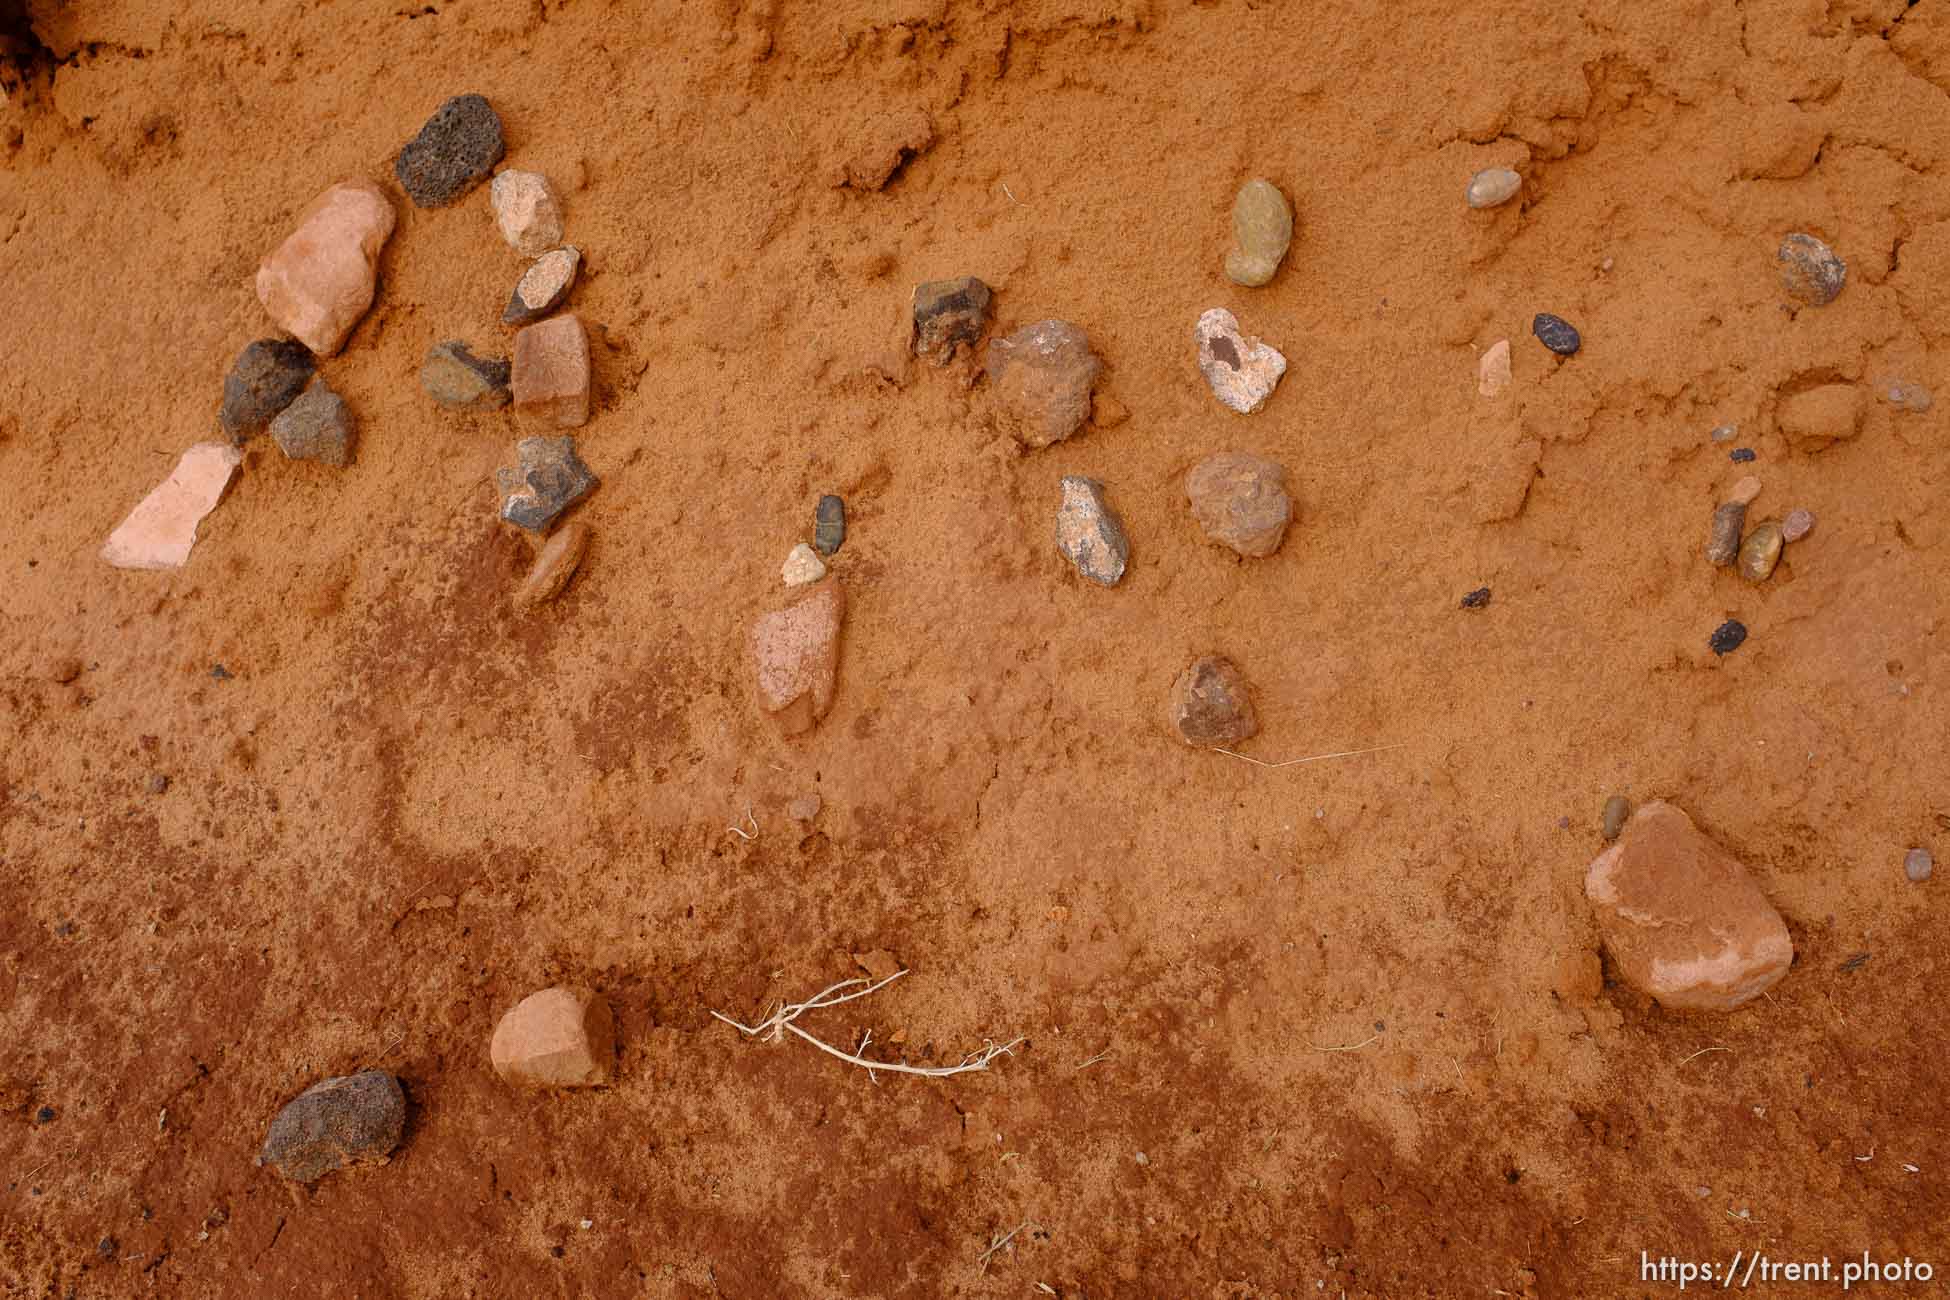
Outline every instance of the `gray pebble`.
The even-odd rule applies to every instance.
[[[1705,555],[1710,564],[1716,567],[1727,567],[1733,563],[1739,552],[1747,509],[1745,502],[1729,501],[1718,506],[1713,515],[1710,536]]]
[[[1914,883],[1921,883],[1929,880],[1933,872],[1933,856],[1927,848],[1918,847],[1910,849],[1904,858],[1904,868],[1907,878]]]
[[[821,555],[831,557],[842,545],[846,535],[845,513],[844,502],[839,496],[829,494],[821,497],[816,507],[814,547]]]
[[[1899,411],[1919,414],[1928,412],[1933,407],[1933,399],[1929,390],[1922,384],[1895,378],[1880,385],[1880,394],[1884,401]]]
[[[1559,355],[1568,357],[1577,353],[1581,346],[1581,336],[1576,328],[1562,318],[1550,313],[1539,313],[1533,319],[1532,332],[1546,348]]]
[[[1061,480],[1062,500],[1056,518],[1056,543],[1082,576],[1106,587],[1115,586],[1126,571],[1130,545],[1121,521],[1106,499],[1102,484],[1086,477],[1068,475]]]
[[[320,379],[274,419],[270,427],[271,434],[287,458],[314,460],[341,469],[348,463],[354,428],[346,403]]]
[[[1831,302],[1841,292],[1846,280],[1846,264],[1822,241],[1809,234],[1798,232],[1787,235],[1777,252],[1783,289],[1792,297],[1808,305],[1821,306]]]
[[[1468,184],[1465,195],[1468,206],[1474,209],[1486,209],[1499,206],[1515,196],[1521,188],[1522,178],[1517,172],[1506,168],[1490,168],[1475,173]]]
[[[948,362],[960,347],[974,348],[988,327],[992,304],[992,291],[982,280],[972,276],[922,283],[916,287],[913,295],[911,349],[916,356],[933,355],[939,364]]]
[[[499,516],[505,521],[534,532],[545,532],[558,516],[599,486],[598,478],[578,456],[573,436],[523,438],[516,445],[519,469],[499,468],[495,474],[504,498]]]
[[[501,121],[485,98],[475,93],[450,98],[430,117],[417,135],[402,148],[395,165],[395,175],[414,203],[421,208],[440,208],[456,201],[486,177],[505,152]]]
[[[1613,795],[1604,804],[1601,816],[1601,831],[1605,840],[1612,841],[1618,838],[1631,812],[1631,805],[1628,799],[1621,795]]]
[[[1723,443],[1731,441],[1738,435],[1738,426],[1730,423],[1715,427],[1710,434],[1711,441],[1715,443]]]
[[[1781,524],[1783,541],[1790,543],[1798,541],[1810,533],[1815,525],[1816,519],[1813,513],[1803,508],[1797,508],[1788,512]]]
[[[170,779],[166,774],[157,773],[150,776],[146,783],[146,789],[149,794],[158,796],[164,794],[169,787]]]
[[[510,387],[511,362],[474,357],[464,342],[448,340],[436,344],[429,350],[419,375],[423,388],[437,403],[454,409],[489,410],[505,407],[511,399]]]
[[[324,1079],[284,1107],[273,1120],[257,1163],[273,1167],[287,1179],[308,1184],[330,1172],[352,1164],[384,1163],[404,1135],[405,1097],[397,1078],[381,1070],[368,1070],[353,1075]]]
[[[315,358],[310,349],[292,339],[255,340],[240,352],[225,380],[219,424],[234,441],[261,429],[303,393],[315,370]]]

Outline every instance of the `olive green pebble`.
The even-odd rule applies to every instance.
[[[1628,799],[1621,795],[1613,795],[1604,803],[1601,819],[1601,828],[1604,839],[1608,841],[1617,840],[1631,811],[1631,805]]]
[[[1234,283],[1249,287],[1263,286],[1273,278],[1290,245],[1293,231],[1293,217],[1290,205],[1278,187],[1265,179],[1253,179],[1241,187],[1233,208],[1235,246],[1226,259],[1225,272]]]
[[[1784,542],[1782,526],[1776,520],[1767,520],[1755,527],[1742,544],[1739,552],[1738,569],[1742,577],[1755,582],[1765,581],[1772,574],[1780,557]]]

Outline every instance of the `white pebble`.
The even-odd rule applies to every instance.
[[[802,542],[795,546],[788,555],[782,568],[782,578],[787,587],[804,585],[818,581],[826,575],[827,567],[811,546]]]

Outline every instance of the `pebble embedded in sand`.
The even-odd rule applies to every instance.
[[[787,815],[794,821],[805,823],[811,822],[817,818],[823,806],[821,797],[816,791],[790,800],[787,809]]]
[[[788,587],[804,586],[819,580],[827,574],[827,567],[813,547],[801,541],[792,548],[783,564],[781,574],[783,583]]]
[[[349,462],[354,427],[349,407],[321,378],[294,401],[271,422],[270,433],[287,459],[314,460],[336,468],[344,468]]]
[[[1249,453],[1233,451],[1212,454],[1199,461],[1186,476],[1186,493],[1194,518],[1208,537],[1248,558],[1268,557],[1280,547],[1294,510],[1285,485],[1285,468],[1278,463]]]
[[[515,338],[510,387],[515,411],[536,423],[562,428],[582,427],[589,418],[591,378],[590,354],[586,330],[578,316],[567,314],[521,328]]]
[[[463,341],[445,340],[430,347],[420,372],[420,380],[424,390],[440,405],[463,410],[490,410],[506,406],[511,399],[510,386],[511,362],[474,357]]]
[[[1737,480],[1728,495],[1728,500],[1749,506],[1762,492],[1762,482],[1757,476],[1747,475]]]
[[[489,1045],[493,1071],[506,1083],[532,1089],[594,1087],[608,1084],[615,1051],[615,1030],[612,1012],[602,995],[579,988],[555,986],[530,995],[501,1017]]]
[[[1723,656],[1740,647],[1748,637],[1748,631],[1745,625],[1737,620],[1729,619],[1716,628],[1709,638],[1709,649],[1717,656]]]
[[[1878,394],[1881,399],[1897,410],[1915,414],[1927,413],[1933,407],[1933,398],[1928,388],[1919,383],[1898,379],[1891,379],[1878,386]]]
[[[829,577],[809,587],[783,607],[759,616],[751,625],[749,641],[761,709],[772,718],[783,734],[791,737],[811,730],[830,708],[835,693],[841,629],[845,610],[844,594],[836,578]]]
[[[416,136],[403,147],[395,163],[395,175],[416,206],[425,209],[449,205],[473,188],[503,156],[505,148],[500,120],[486,99],[477,94],[467,94],[448,99],[427,121]]]
[[[1479,171],[1473,175],[1466,188],[1465,196],[1468,206],[1474,209],[1486,209],[1496,207],[1514,198],[1522,186],[1522,178],[1516,171],[1505,168],[1492,168]]]
[[[567,435],[559,437],[527,437],[516,443],[519,468],[498,468],[496,478],[504,499],[499,513],[502,520],[531,531],[544,532],[560,514],[592,492],[601,482],[577,455],[575,439]]]
[[[1183,671],[1173,683],[1168,701],[1168,717],[1175,732],[1188,744],[1198,748],[1229,745],[1251,738],[1259,730],[1247,683],[1241,672],[1228,659],[1216,655],[1202,657]]]
[[[1260,340],[1242,335],[1236,317],[1228,310],[1216,307],[1203,313],[1195,326],[1194,335],[1199,369],[1216,397],[1228,408],[1240,414],[1252,414],[1262,409],[1288,366],[1283,354]]]
[[[836,495],[828,494],[822,496],[816,506],[814,548],[820,555],[830,557],[840,549],[846,537],[846,513],[843,499]]]
[[[1713,515],[1705,557],[1713,567],[1723,568],[1733,564],[1739,552],[1748,504],[1737,500],[1731,500],[1718,506]]]
[[[1470,591],[1460,598],[1459,607],[1464,609],[1477,610],[1485,608],[1492,602],[1492,590],[1488,587],[1479,587]]]
[[[986,349],[985,367],[993,384],[1000,413],[1010,432],[1027,448],[1040,448],[1069,438],[1081,428],[1091,412],[1091,391],[1102,370],[1102,361],[1093,353],[1086,332],[1067,322],[1050,319],[1028,325],[1007,336],[992,339]]]
[[[1293,230],[1293,216],[1290,204],[1276,185],[1266,179],[1252,179],[1242,186],[1233,204],[1234,244],[1225,261],[1225,273],[1233,282],[1246,287],[1264,286],[1273,278],[1290,246]]]
[[[1479,395],[1488,398],[1496,398],[1506,391],[1512,381],[1511,352],[1509,340],[1502,338],[1485,351],[1479,362]]]
[[[235,441],[262,428],[301,394],[317,368],[314,353],[304,345],[288,338],[257,339],[241,350],[225,379],[219,420],[222,430]]]
[[[1620,840],[1592,861],[1584,884],[1602,935],[1623,980],[1672,1010],[1729,1011],[1759,996],[1786,975],[1795,951],[1782,918],[1740,862],[1696,828],[1683,811],[1657,800],[1640,808],[1627,822]]]
[[[543,174],[509,168],[494,176],[490,189],[491,202],[500,232],[508,245],[525,257],[538,258],[561,243],[565,230],[559,201],[548,179]]]
[[[515,592],[512,603],[517,612],[526,614],[553,600],[565,589],[580,565],[590,537],[589,527],[579,521],[568,523],[552,535],[538,553],[529,573]]]
[[[1785,237],[1777,252],[1782,288],[1792,297],[1808,305],[1821,306],[1832,302],[1844,287],[1846,280],[1846,264],[1826,243],[1811,235],[1797,231]]]
[[[502,322],[509,325],[525,325],[541,319],[561,305],[572,289],[580,264],[580,251],[572,245],[546,251],[526,269],[518,281],[504,310]]]
[[[1782,533],[1783,541],[1789,543],[1797,542],[1810,533],[1815,525],[1816,519],[1813,513],[1804,508],[1797,508],[1788,512],[1782,521]]]
[[[918,284],[913,295],[911,349],[916,356],[934,355],[938,363],[946,364],[961,347],[973,348],[989,325],[993,296],[989,286],[975,276]]]
[[[1058,547],[1083,577],[1106,587],[1115,586],[1124,574],[1129,556],[1129,542],[1119,517],[1108,503],[1101,482],[1081,476],[1065,476],[1061,481],[1062,500],[1057,513],[1055,534]]]
[[[1933,856],[1927,848],[1917,847],[1909,850],[1904,857],[1904,869],[1907,879],[1913,883],[1922,883],[1930,879],[1933,873]]]
[[[256,1164],[271,1167],[285,1178],[307,1185],[331,1172],[357,1164],[385,1164],[403,1137],[405,1124],[405,1095],[396,1077],[381,1070],[367,1070],[351,1075],[321,1080],[284,1107],[272,1121]]]
[[[141,501],[108,538],[100,553],[103,560],[118,568],[161,570],[180,568],[186,563],[196,539],[198,524],[219,502],[243,458],[242,451],[228,443],[196,443],[184,453],[168,478]]]
[[[1612,795],[1604,804],[1601,815],[1601,834],[1606,841],[1615,841],[1619,836],[1631,812],[1630,801],[1623,795]]]
[[[1763,581],[1771,575],[1779,560],[1783,546],[1783,529],[1777,521],[1767,519],[1752,530],[1741,545],[1738,558],[1738,569],[1742,577],[1755,582]]]
[[[268,316],[318,355],[334,355],[372,303],[376,287],[378,254],[397,222],[391,202],[379,187],[361,179],[331,186],[300,213],[292,234],[259,265],[255,290]]]
[[[1710,433],[1710,440],[1715,443],[1723,443],[1734,440],[1738,433],[1738,427],[1734,424],[1723,424],[1714,428]]]
[[[1546,348],[1558,355],[1567,357],[1576,354],[1581,346],[1581,336],[1578,330],[1562,318],[1549,313],[1538,313],[1533,319],[1532,332]]]

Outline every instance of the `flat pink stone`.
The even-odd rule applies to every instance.
[[[376,286],[376,261],[381,248],[394,229],[397,214],[383,191],[371,182],[356,179],[331,186],[300,213],[293,233],[261,263],[256,279],[256,291],[270,319],[320,355],[336,354],[355,325],[371,306]]]
[[[241,450],[227,443],[207,442],[194,445],[185,452],[168,478],[148,495],[111,534],[99,554],[108,564],[121,568],[155,570],[179,569],[186,563],[195,542],[199,522],[218,504],[242,460]]]

